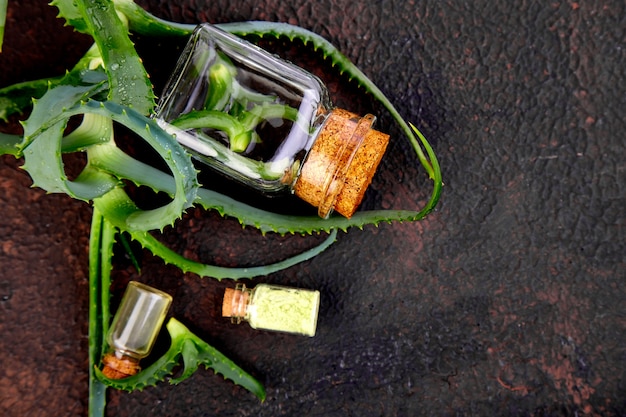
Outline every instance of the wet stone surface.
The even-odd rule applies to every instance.
[[[343,233],[329,250],[303,265],[253,280],[320,290],[322,298],[316,337],[310,338],[256,331],[220,318],[220,298],[231,281],[217,282],[181,272],[144,252],[140,258],[143,272],[139,275],[121,250],[116,254],[112,302],[115,307],[128,280],[137,279],[174,295],[171,314],[264,383],[268,394],[265,403],[209,370],[201,370],[177,387],[165,383],[131,394],[109,390],[108,416],[357,416],[480,415],[513,416],[626,415],[624,279],[626,176],[623,140],[625,7],[623,2],[560,2],[552,3],[468,2],[220,1],[140,2],[156,15],[180,22],[261,20],[282,21],[303,26],[328,38],[379,85],[406,118],[420,127],[434,146],[444,173],[445,188],[437,210],[420,223],[383,225]],[[19,160],[4,155],[0,160],[0,410],[2,416],[87,416],[88,243],[91,213],[90,205],[34,189]],[[392,134],[391,143],[361,208],[418,209],[429,196],[429,183],[398,129],[376,103],[305,46],[280,41],[267,46],[309,66],[326,81],[337,105],[362,113],[370,111],[380,115],[377,127]],[[31,0],[9,3],[6,36],[0,62],[0,87],[24,80],[60,74],[74,64],[91,42],[63,25],[54,8]],[[184,255],[224,266],[249,266],[276,261],[319,243],[324,236],[265,236],[214,213],[193,209],[163,239]],[[175,44],[135,39],[158,90],[176,58]],[[15,120],[0,124],[2,132],[19,130]]]

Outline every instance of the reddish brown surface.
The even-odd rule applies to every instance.
[[[295,23],[326,36],[372,77],[409,120],[421,126],[437,150],[447,183],[438,210],[421,223],[373,226],[341,235],[329,251],[302,265],[256,280],[318,289],[323,294],[317,335],[313,339],[253,331],[245,325],[234,326],[220,316],[220,300],[227,283],[181,273],[144,253],[141,277],[121,253],[116,257],[113,291],[117,298],[128,279],[139,279],[174,295],[172,314],[267,385],[266,403],[204,369],[179,386],[160,385],[135,394],[110,391],[107,415],[222,416],[605,415],[626,415],[624,277],[626,183],[623,145],[624,61],[623,29],[626,25],[623,2],[538,3],[482,2],[215,1],[147,2],[143,4],[161,16],[187,22],[261,19]],[[87,204],[29,188],[31,181],[12,157],[3,156],[0,167],[0,416],[86,416],[87,410],[87,249],[91,209]],[[0,60],[0,86],[27,79],[62,73],[83,53],[90,40],[64,27],[45,2],[32,0],[10,3],[6,40]],[[340,107],[383,114],[378,127],[393,134],[391,143],[363,207],[417,209],[428,195],[428,182],[390,118],[307,48],[277,43],[275,51],[291,51],[321,73]],[[215,214],[193,209],[166,237],[169,244],[186,255],[221,265],[250,265],[277,260],[319,242],[321,238],[263,236]],[[166,54],[159,44],[137,40],[156,85],[161,84],[169,64],[156,60]]]

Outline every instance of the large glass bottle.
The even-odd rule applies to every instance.
[[[291,192],[316,207],[320,216],[326,218],[334,210],[347,217],[352,216],[360,203],[387,146],[389,136],[372,129],[375,118],[372,114],[362,117],[342,109],[333,108],[326,88],[314,75],[210,24],[202,24],[193,33],[165,89],[156,112],[157,122],[169,132],[199,160],[224,174],[265,193]]]

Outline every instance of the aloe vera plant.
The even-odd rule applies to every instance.
[[[17,84],[0,89],[0,118],[5,119],[14,113],[31,112],[23,124],[23,135],[0,134],[0,154],[10,154],[24,159],[23,167],[32,178],[35,185],[49,192],[59,192],[94,204],[90,241],[90,302],[89,306],[90,416],[103,415],[105,407],[105,388],[109,386],[126,390],[140,389],[164,380],[179,361],[184,365],[182,373],[169,381],[175,384],[188,377],[202,364],[247,389],[263,400],[266,392],[261,384],[223,355],[192,333],[181,323],[172,318],[166,327],[172,340],[169,350],[159,359],[136,375],[119,381],[109,380],[98,369],[109,319],[109,291],[113,246],[123,231],[155,255],[185,271],[216,279],[252,277],[271,273],[311,258],[327,248],[335,239],[337,231],[383,222],[420,220],[435,208],[442,188],[441,172],[433,149],[416,127],[406,122],[385,95],[353,64],[330,43],[314,33],[292,25],[264,22],[247,22],[223,24],[220,28],[236,35],[256,35],[273,38],[299,39],[329,60],[348,78],[355,81],[383,105],[398,124],[411,144],[420,163],[434,183],[430,199],[420,211],[402,210],[360,211],[349,219],[341,217],[322,218],[279,214],[256,208],[200,186],[190,156],[173,137],[149,117],[154,113],[155,98],[146,69],[128,37],[128,30],[147,36],[189,36],[196,26],[169,22],[155,17],[130,0],[54,0],[51,4],[59,9],[59,15],[78,31],[91,35],[96,43],[66,75]],[[310,234],[316,232],[328,232],[328,238],[319,246],[278,263],[251,268],[227,268],[204,264],[184,257],[158,241],[158,231],[175,223],[193,204],[238,219],[242,225],[255,227],[261,232]],[[221,129],[234,129],[230,133],[243,141],[234,147],[241,150],[253,137],[247,133],[258,119],[277,112],[287,119],[294,118],[289,108],[259,105],[257,112],[227,117],[217,114],[222,94],[207,95],[207,108],[199,114],[176,123],[188,123],[193,128],[200,119]],[[122,125],[142,139],[160,155],[169,170],[165,173],[126,154],[116,145],[113,126]],[[131,199],[124,188],[124,180],[171,195],[169,203],[151,210],[140,209]],[[89,160],[80,174],[71,181],[64,170],[62,154],[83,151]],[[0,0],[0,47],[8,2]],[[81,126],[66,135],[69,119],[77,116],[82,117]],[[224,92],[229,89],[224,80]]]

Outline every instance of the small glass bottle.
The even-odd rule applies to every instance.
[[[376,117],[370,114],[362,117],[342,109],[333,108],[326,88],[316,76],[210,24],[201,24],[193,33],[164,91],[156,112],[156,120],[199,160],[228,176],[267,194],[290,192],[318,208],[318,215],[325,218],[334,210],[346,217],[352,216],[362,199],[388,144],[389,135],[371,129]]]
[[[247,321],[252,328],[260,330],[269,330],[303,335],[313,337],[316,331],[320,297],[319,291],[293,288],[267,284],[260,284],[251,290],[243,284],[237,284],[236,289],[228,288],[225,292],[222,313],[223,317],[230,317],[231,321],[238,324],[242,321]]]
[[[128,285],[108,332],[106,338],[110,350],[104,355],[102,361],[104,365],[102,373],[110,379],[121,379],[135,374],[140,370],[139,361],[150,353],[163,323],[172,300],[170,295],[139,282],[131,281]]]

